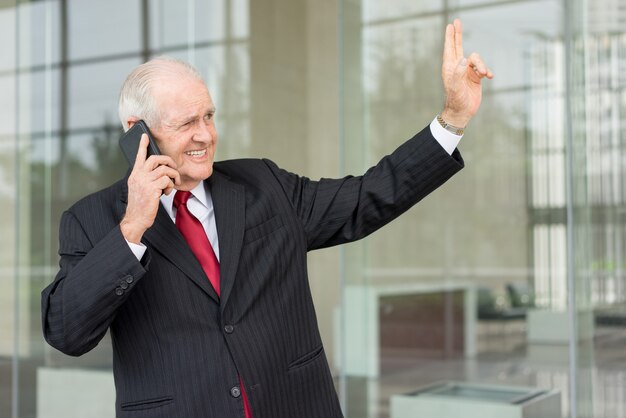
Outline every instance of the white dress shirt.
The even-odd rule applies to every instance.
[[[218,260],[220,259],[216,224],[212,199],[210,194],[205,188],[204,182],[200,182],[191,192],[192,194],[187,203],[188,209],[195,217],[199,219],[205,231]],[[462,136],[456,135],[442,127],[435,117],[430,125],[430,129],[433,136],[449,155],[453,153],[459,143]],[[176,210],[173,206],[173,202],[176,191],[175,189],[168,197],[164,194],[160,197],[161,203],[173,222],[175,222]],[[147,248],[143,243],[139,244],[132,243],[127,241],[130,248],[139,261],[141,260]]]
[[[201,223],[212,247],[218,261],[220,260],[218,240],[213,204],[210,193],[206,190],[204,182],[200,182],[195,188],[191,190],[192,195],[187,202],[187,206],[191,214],[197,218]],[[163,194],[160,199],[162,205],[174,223],[176,216],[176,209],[173,205],[174,197],[177,191],[175,190],[168,195]],[[146,250],[146,246],[142,243],[136,244],[126,241],[139,261],[142,258]]]

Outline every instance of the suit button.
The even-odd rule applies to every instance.
[[[120,287],[125,290],[126,289],[130,286],[129,285],[126,281],[121,281],[120,283]]]
[[[120,296],[123,295],[124,291],[122,288],[119,287],[115,289],[115,291],[116,295]]]
[[[126,283],[130,284],[132,283],[134,279],[131,275],[128,275],[123,278],[124,281],[125,279]]]
[[[224,327],[224,331],[228,334],[232,334],[234,330],[234,327],[231,325],[227,325]]]
[[[240,397],[241,393],[240,388],[237,386],[235,386],[230,389],[230,393],[232,397],[236,398]]]

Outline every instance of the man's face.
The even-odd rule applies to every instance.
[[[161,153],[170,157],[174,160],[181,177],[182,184],[176,189],[183,190],[191,190],[200,182],[211,176],[213,161],[217,140],[217,134],[214,122],[215,107],[204,83],[189,76],[166,77],[158,81],[153,93],[155,103],[161,114],[161,122],[155,127],[151,129]]]

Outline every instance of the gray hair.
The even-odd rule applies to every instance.
[[[138,66],[128,75],[121,88],[118,105],[118,114],[125,132],[129,129],[128,122],[128,118],[135,117],[144,120],[148,126],[158,126],[161,117],[160,109],[158,109],[153,97],[152,90],[154,83],[160,78],[166,75],[185,75],[203,81],[201,74],[194,66],[185,61],[166,56],[160,56]]]

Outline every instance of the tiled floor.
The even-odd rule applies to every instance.
[[[348,390],[348,416],[359,418],[390,418],[390,397],[394,394],[406,393],[441,380],[467,381],[491,384],[525,386],[561,390],[562,417],[569,417],[568,399],[569,395],[569,349],[567,345],[526,345],[524,330],[512,328],[506,332],[488,333],[479,336],[479,353],[474,359],[448,358],[388,354],[382,358],[383,375],[378,379],[349,378],[346,383]],[[579,346],[577,382],[577,417],[582,418],[626,418],[626,328],[597,328],[595,340]]]

